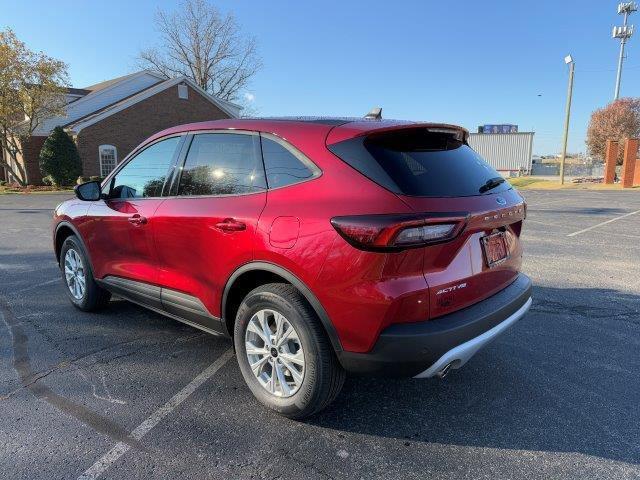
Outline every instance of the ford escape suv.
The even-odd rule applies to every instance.
[[[463,365],[476,351],[523,316],[531,304],[531,281],[520,271],[522,251],[519,238],[527,209],[522,197],[467,144],[468,131],[453,125],[349,119],[247,119],[214,121],[180,126],[159,132],[134,150],[102,183],[90,182],[76,187],[76,198],[60,204],[54,212],[53,243],[70,300],[78,308],[87,312],[106,306],[113,294],[210,333],[233,338],[238,363],[244,379],[256,398],[268,407],[291,418],[304,418],[326,407],[340,391],[346,372],[423,378],[441,376]]]

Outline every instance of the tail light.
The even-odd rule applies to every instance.
[[[378,215],[344,216],[331,218],[331,224],[346,241],[358,249],[370,251],[395,251],[446,242],[456,238],[464,228],[468,217],[467,213],[457,213],[408,215]]]

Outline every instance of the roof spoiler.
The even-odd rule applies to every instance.
[[[455,125],[439,123],[399,121],[386,120],[372,121],[364,118],[361,122],[357,120],[336,126],[330,131],[325,141],[326,144],[329,145],[360,136],[367,136],[408,129],[423,128],[427,129],[433,132],[437,132],[454,134],[463,143],[468,144],[468,139],[469,133],[465,128]]]

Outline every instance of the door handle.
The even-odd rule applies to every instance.
[[[225,232],[229,232],[244,231],[246,228],[246,224],[238,221],[232,218],[228,218],[220,222],[215,224],[215,228],[221,231]]]
[[[138,226],[143,225],[147,223],[147,218],[138,214],[134,214],[126,219],[132,224]]]

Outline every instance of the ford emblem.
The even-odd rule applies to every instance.
[[[500,205],[506,205],[507,201],[502,197],[496,197],[496,202]]]

